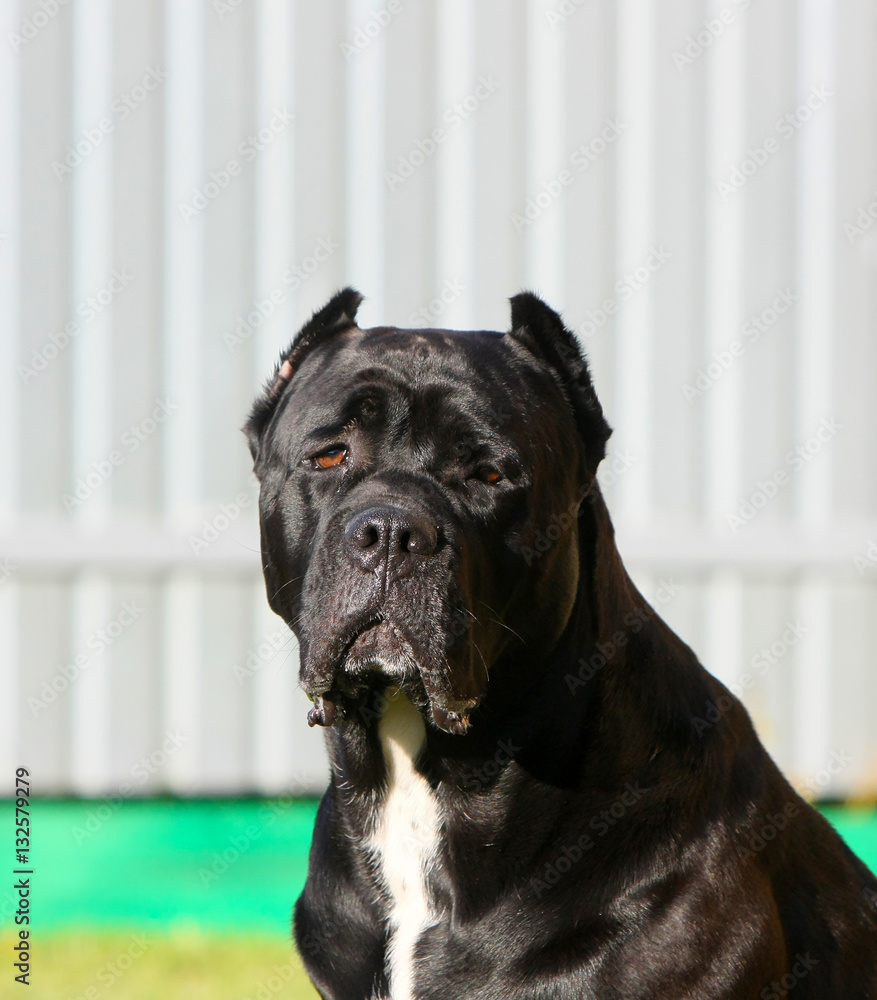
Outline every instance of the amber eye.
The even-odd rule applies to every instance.
[[[333,447],[313,458],[314,465],[321,469],[328,469],[342,464],[347,459],[347,449],[340,447]]]
[[[483,467],[479,472],[479,477],[486,483],[492,485],[499,483],[503,479],[503,475],[499,471],[492,467]]]

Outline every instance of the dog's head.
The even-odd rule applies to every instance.
[[[441,729],[460,734],[485,691],[491,672],[511,645],[530,647],[536,661],[556,644],[569,619],[578,587],[578,507],[592,485],[609,433],[581,351],[557,315],[531,293],[513,298],[511,333],[359,328],[354,321],[361,296],[349,288],[339,293],[304,326],[281,361],[245,426],[260,484],[261,541],[268,600],[300,638],[301,684],[316,703],[310,721],[331,724],[337,708],[346,712],[378,684],[397,684]]]

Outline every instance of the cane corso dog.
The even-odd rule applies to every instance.
[[[653,1000],[657,998],[839,1000],[877,999],[877,881],[821,817],[794,792],[761,745],[745,710],[647,604],[624,571],[596,476],[610,433],[579,346],[558,315],[532,293],[513,297],[509,333],[357,326],[358,292],[346,288],[311,318],[283,356],[245,426],[260,484],[261,545],[268,600],[300,640],[300,683],[312,700],[309,723],[324,727],[331,764],[330,785],[319,807],[306,885],[294,909],[294,936],[319,995],[334,1000]]]

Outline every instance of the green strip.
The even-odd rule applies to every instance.
[[[820,807],[820,811],[837,830],[850,848],[873,872],[877,873],[877,810],[872,806],[849,806],[833,805]]]
[[[113,806],[101,801],[41,800],[32,805],[33,926],[35,930],[102,929],[198,930],[211,933],[252,933],[288,938],[291,908],[304,883],[316,807],[314,800],[129,800]],[[877,810],[831,806],[821,809],[855,852],[877,872]],[[0,800],[0,856],[6,854],[11,873],[14,818],[14,804]],[[10,876],[0,886],[0,931],[12,931],[15,903]]]
[[[32,803],[32,902],[34,929],[81,928],[199,928],[212,931],[231,930],[288,936],[291,908],[304,883],[317,803],[312,800],[183,801],[171,800],[123,801],[114,807],[102,801],[43,801]],[[0,804],[0,852],[4,838],[11,850],[14,806],[6,800]],[[12,893],[0,888],[0,930],[9,930],[14,907]]]

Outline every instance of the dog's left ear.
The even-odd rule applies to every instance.
[[[356,314],[363,297],[357,290],[348,287],[335,294],[325,306],[316,312],[295,337],[291,345],[281,356],[271,377],[265,385],[263,393],[255,402],[244,429],[254,461],[258,463],[262,435],[284,390],[299,367],[304,356],[328,335],[337,333],[354,325]]]
[[[511,335],[551,367],[572,409],[579,433],[584,443],[589,478],[593,478],[600,462],[605,456],[606,444],[611,432],[594,389],[587,361],[574,334],[565,327],[560,316],[533,293],[525,292],[511,298]]]

